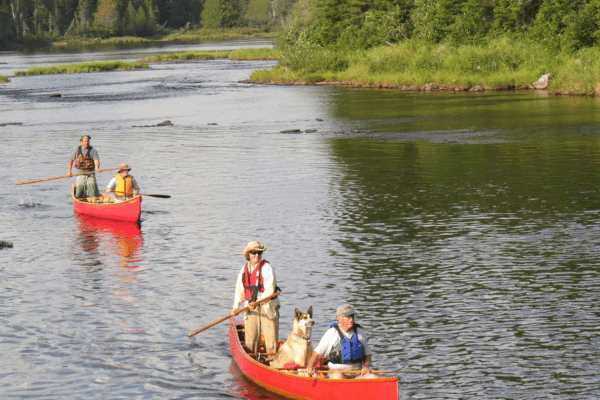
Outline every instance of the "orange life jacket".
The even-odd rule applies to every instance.
[[[130,197],[134,195],[133,181],[132,176],[123,177],[119,174],[115,175],[117,179],[117,184],[115,188],[115,192],[116,196],[124,197],[125,196]]]
[[[262,260],[250,275],[248,267],[249,263],[245,264],[245,269],[243,277],[243,283],[245,291],[245,299],[251,302],[255,302],[258,296],[258,292],[264,292],[264,284],[262,275],[261,270],[263,265],[269,261]],[[258,276],[258,282],[256,281]]]

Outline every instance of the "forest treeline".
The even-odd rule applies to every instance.
[[[266,31],[286,28],[278,45],[296,45],[299,39],[318,45],[352,48],[368,48],[413,39],[434,43],[446,42],[457,45],[482,43],[494,37],[527,37],[550,48],[575,50],[598,45],[600,37],[600,0],[0,0],[0,48],[27,38],[56,38],[67,35],[100,38],[115,36],[154,36],[163,31],[187,28],[226,28],[249,27]]]
[[[0,49],[5,49],[16,43],[34,39],[58,40],[62,37],[105,38],[120,36],[154,37],[176,30],[206,28],[210,29],[247,27],[264,31],[278,30],[287,19],[295,0],[0,0]]]
[[[291,19],[279,41],[280,46],[295,45],[302,40],[321,46],[356,49],[388,45],[411,39],[433,44],[445,42],[451,45],[481,45],[492,39],[501,37],[530,39],[550,49],[577,50],[586,47],[592,47],[600,44],[600,0],[298,0]]]

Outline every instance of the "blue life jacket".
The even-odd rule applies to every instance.
[[[340,330],[338,323],[334,323],[330,326],[337,330],[340,337],[340,341],[331,351],[329,355],[329,361],[338,364],[345,364],[363,362],[365,358],[365,352],[364,347],[359,338],[356,329],[360,325],[355,325],[354,329],[354,334],[350,340],[347,339]]]

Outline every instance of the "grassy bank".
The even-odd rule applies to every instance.
[[[141,59],[140,62],[174,62],[200,60],[222,59],[241,60],[276,60],[280,57],[280,52],[276,50],[268,48],[259,48],[257,49],[242,49],[231,51],[191,51],[175,53],[161,53]]]
[[[8,77],[1,75],[0,76],[0,83],[6,83],[10,82],[10,79]]]
[[[148,64],[137,62],[136,63],[123,61],[93,61],[95,62],[83,63],[67,64],[44,67],[35,67],[25,71],[17,71],[13,74],[16,76],[38,75],[51,74],[64,74],[79,73],[100,72],[118,70],[132,70],[142,68],[148,68]]]
[[[278,32],[266,32],[255,29],[247,28],[242,28],[238,29],[206,29],[188,30],[163,34],[164,35],[147,38],[128,36],[104,38],[89,38],[74,36],[68,36],[52,43],[55,46],[79,46],[98,45],[127,43],[172,42],[177,42],[188,41],[192,42],[204,40],[219,40],[254,37],[275,37]]]
[[[515,42],[504,39],[491,42],[484,46],[469,46],[431,45],[407,41],[391,46],[345,52],[328,50],[307,46],[298,46],[283,53],[277,66],[272,69],[253,72],[249,80],[258,83],[295,84],[330,84],[412,90],[417,90],[430,83],[436,83],[441,90],[467,90],[478,86],[486,90],[519,89],[528,88],[544,74],[550,73],[555,77],[548,90],[557,93],[583,95],[600,95],[600,49],[590,48],[574,53],[560,53],[551,51],[538,44],[523,41]]]

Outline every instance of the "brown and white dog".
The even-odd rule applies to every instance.
[[[270,366],[276,368],[287,368],[286,364],[294,364],[298,367],[305,367],[313,351],[311,340],[312,327],[314,323],[312,319],[312,306],[304,313],[295,308],[295,315],[292,332],[287,338],[278,351]]]

